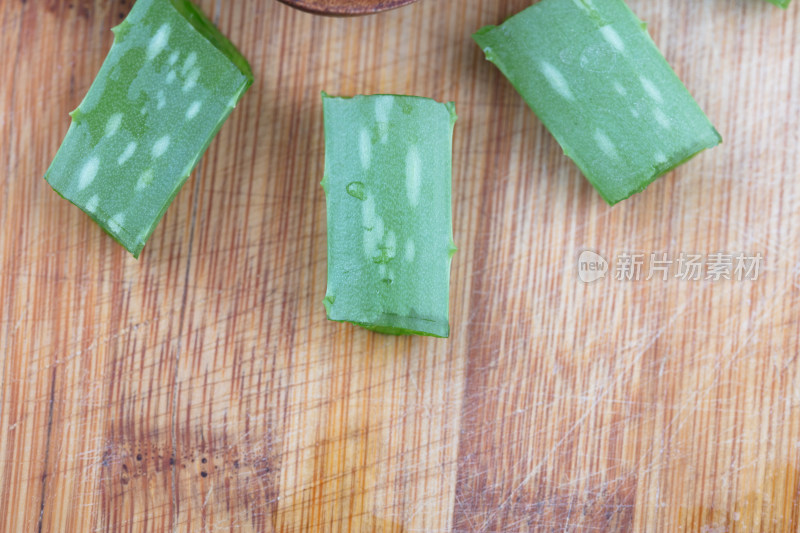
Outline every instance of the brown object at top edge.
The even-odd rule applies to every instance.
[[[352,16],[367,15],[398,8],[415,2],[417,0],[278,0],[281,2],[290,6],[310,13],[331,16]]]

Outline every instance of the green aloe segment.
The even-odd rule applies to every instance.
[[[328,237],[328,287],[324,302],[329,320],[350,322],[384,334],[414,334],[444,337],[449,335],[449,288],[451,259],[455,251],[453,240],[451,202],[452,140],[456,117],[454,103],[443,104],[427,98],[389,95],[358,96],[351,98],[330,97],[323,93],[326,149],[324,178],[322,184],[326,194]]]
[[[613,204],[643,190],[657,178],[704,150],[720,143],[721,137],[656,47],[643,25],[622,0],[543,0],[497,26],[487,26],[472,36],[491,61],[503,72],[591,183],[608,203]]]
[[[769,2],[774,4],[783,8],[787,8],[789,5],[791,0],[768,0]]]
[[[114,43],[97,77],[80,106],[71,113],[72,121],[65,139],[45,177],[54,190],[83,210],[137,258],[169,205],[234,107],[254,80],[248,62],[189,0],[138,0],[125,21],[114,29]]]

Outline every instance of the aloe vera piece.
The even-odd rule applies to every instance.
[[[767,0],[771,3],[785,9],[789,6],[791,0]]]
[[[591,183],[609,204],[617,203],[644,189],[657,178],[704,150],[720,143],[721,137],[656,47],[643,25],[622,0],[543,0],[496,26],[487,26],[472,36],[491,61],[503,72]]]
[[[351,98],[330,97],[323,93],[326,150],[323,185],[326,195],[328,238],[328,287],[324,302],[329,320],[349,322],[385,334],[414,334],[444,337],[449,335],[449,288],[451,259],[456,249],[453,241],[451,203],[452,139],[456,117],[454,103],[443,104],[427,98],[389,95],[358,96]]]
[[[114,29],[114,43],[97,77],[80,106],[71,113],[72,122],[65,138],[45,177],[54,190],[84,211],[137,258],[151,233],[236,104],[254,80],[248,62],[189,0],[138,0],[125,20]]]

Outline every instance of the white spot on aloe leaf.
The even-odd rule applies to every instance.
[[[164,49],[167,46],[170,33],[170,28],[169,24],[163,24],[158,30],[149,43],[147,51],[147,59],[152,60],[160,54]]]
[[[609,157],[616,159],[618,158],[618,155],[616,147],[609,137],[601,130],[597,129],[594,134],[594,138],[601,150]]]
[[[177,76],[174,70],[170,70],[166,78],[166,84],[170,84],[174,82],[176,80]]]
[[[415,242],[410,238],[406,241],[405,245],[404,258],[406,262],[413,262],[415,257]]]
[[[91,213],[95,213],[99,203],[99,196],[95,194],[88,200],[85,206],[86,210]]]
[[[620,52],[625,52],[625,45],[623,41],[617,32],[609,25],[605,25],[600,30],[603,36],[607,42]]]
[[[380,136],[381,143],[384,143],[388,141],[389,118],[394,104],[394,97],[382,95],[377,97],[375,101],[375,110]]]
[[[662,164],[667,162],[667,158],[666,157],[663,153],[659,151],[654,154],[654,159],[658,164]]]
[[[197,52],[191,52],[187,57],[183,64],[181,70],[181,74],[185,76],[194,66],[198,58]]]
[[[375,98],[375,110],[377,121],[382,122],[388,122],[391,111],[394,105],[394,100],[392,96],[382,95]]]
[[[153,158],[157,158],[161,156],[166,152],[169,147],[171,140],[169,134],[157,140],[153,146],[152,150],[152,154]]]
[[[119,233],[125,220],[125,215],[122,213],[118,213],[111,218],[108,222],[109,229],[114,233]]]
[[[91,157],[84,165],[81,170],[79,175],[78,190],[82,190],[89,186],[95,178],[99,170],[100,160],[96,157]]]
[[[193,119],[200,111],[202,106],[202,102],[198,101],[194,101],[189,107],[186,113],[186,119],[189,120]]]
[[[418,204],[419,200],[421,185],[421,161],[417,145],[412,145],[409,149],[406,158],[406,191],[410,204],[414,207]]]
[[[595,8],[591,0],[574,0],[574,3],[583,9],[588,11],[591,10],[595,10]]]
[[[541,68],[544,75],[547,79],[553,89],[563,97],[571,101],[575,99],[567,81],[558,69],[546,61],[541,61]]]
[[[107,122],[105,130],[105,137],[112,137],[118,130],[121,124],[123,116],[121,113],[116,113],[111,116]]]
[[[137,146],[137,142],[130,142],[126,147],[124,151],[117,160],[118,165],[122,165],[126,162],[132,157],[136,150]]]
[[[365,169],[369,169],[371,162],[371,144],[369,132],[366,128],[362,128],[360,132],[359,145],[359,153],[362,166]]]
[[[159,110],[163,109],[166,105],[166,98],[163,90],[159,90],[157,94],[157,109]]]
[[[374,228],[376,218],[375,203],[374,197],[368,196],[364,201],[362,208],[362,217],[364,229],[371,232]]]
[[[642,86],[649,96],[654,100],[659,103],[663,103],[663,98],[658,88],[648,79],[642,76],[641,75],[639,79]]]
[[[627,95],[627,91],[625,88],[620,82],[616,81],[614,83],[614,87],[617,92],[618,93],[623,96]]]
[[[385,263],[381,263],[380,262],[378,271],[379,273],[379,278],[383,280],[387,279],[388,275],[388,270]]]
[[[199,68],[191,71],[188,76],[182,88],[183,92],[187,92],[195,87],[200,76],[200,72]]]
[[[657,108],[653,110],[654,116],[659,125],[666,129],[671,129],[671,120],[659,109]]]
[[[140,175],[136,185],[136,190],[142,190],[148,186],[153,182],[154,177],[154,173],[152,169],[148,169]]]
[[[168,65],[172,66],[178,61],[179,57],[179,52],[177,51],[173,51],[168,60]]]

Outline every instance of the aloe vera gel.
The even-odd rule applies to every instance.
[[[449,335],[449,288],[451,259],[455,251],[453,239],[451,202],[452,140],[456,117],[454,103],[443,104],[430,99],[410,96],[380,95],[345,98],[330,97],[323,94],[325,133],[325,174],[322,185],[326,195],[328,239],[328,286],[324,302],[329,320],[348,322],[385,334],[413,334],[445,337]]]
[[[189,0],[137,0],[126,20],[114,29],[114,43],[97,77],[80,106],[71,114],[72,122],[65,139],[45,177],[54,190],[84,211],[137,258],[169,205],[234,107],[254,80],[248,63],[234,47]]]
[[[497,26],[487,26],[472,36],[489,59],[502,71],[591,183],[609,204],[614,204],[644,189],[657,178],[704,150],[720,143],[721,137],[657,48],[642,23],[622,0],[543,0]]]

